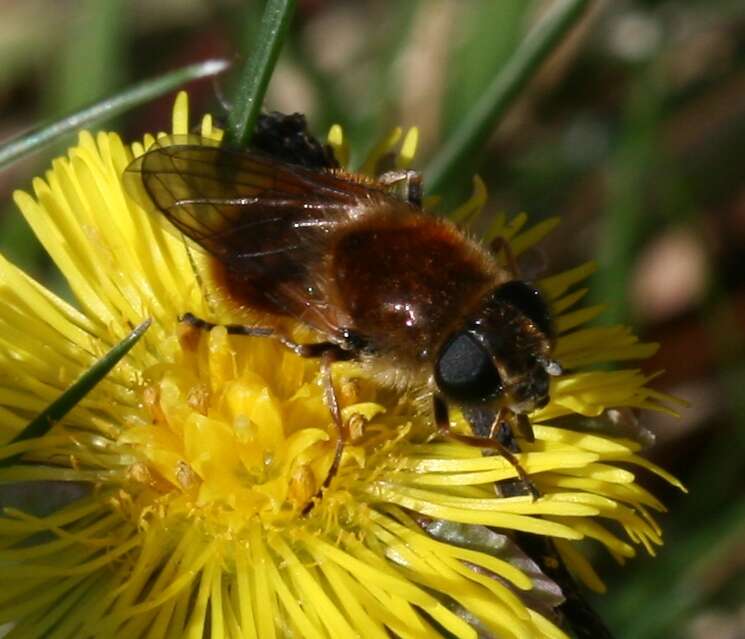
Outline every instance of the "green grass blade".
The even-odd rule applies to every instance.
[[[442,99],[441,139],[447,140],[511,56],[523,37],[528,17],[535,12],[535,3],[522,0],[470,0],[469,10],[462,12],[448,57],[444,81],[447,89]]]
[[[82,105],[91,104],[129,84],[129,68],[126,57],[128,26],[126,0],[81,0],[77,3],[78,19],[72,21],[64,39],[59,45],[46,73],[48,78],[49,90],[46,94],[44,110],[53,117],[76,110]]]
[[[589,0],[558,0],[555,4],[528,34],[515,51],[471,110],[466,116],[425,171],[427,193],[440,193],[445,189],[456,173],[472,163],[471,159],[488,139],[490,133],[525,86],[548,56],[563,39],[572,26],[576,24],[589,4]]]
[[[38,150],[65,134],[106,118],[114,117],[136,106],[158,97],[173,90],[190,81],[219,74],[228,68],[229,62],[219,59],[211,59],[180,68],[155,78],[144,81],[129,88],[124,91],[53,122],[39,126],[23,135],[13,139],[0,146],[0,170],[27,154]]]
[[[151,324],[149,319],[140,324],[123,340],[100,359],[19,433],[9,443],[13,443],[43,436],[87,395],[113,368],[130,350],[144,334]],[[21,455],[16,455],[0,460],[0,467],[5,467],[13,465]]]
[[[607,172],[608,203],[603,214],[597,250],[601,267],[593,280],[590,296],[594,302],[607,304],[607,309],[603,315],[603,321],[610,323],[626,323],[632,320],[629,300],[629,288],[634,267],[638,263],[639,251],[651,229],[645,227],[649,222],[646,203],[649,175],[664,159],[663,146],[660,139],[661,123],[665,117],[664,106],[665,82],[658,68],[651,68],[639,71],[629,90],[629,97],[625,105],[618,145],[610,156]],[[657,179],[660,190],[663,180],[670,181],[674,178],[666,173]],[[657,233],[664,223],[658,219],[653,222]]]
[[[225,143],[233,146],[244,147],[248,144],[263,103],[263,99],[288,29],[296,4],[296,0],[268,0],[259,29],[257,42],[244,67],[228,121],[225,133]]]

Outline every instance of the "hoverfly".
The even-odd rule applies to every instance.
[[[136,179],[130,190],[145,191],[152,207],[209,254],[213,275],[237,305],[281,320],[291,318],[314,330],[319,340],[306,344],[295,343],[276,326],[228,325],[229,333],[273,337],[300,356],[321,358],[325,395],[337,432],[336,453],[322,490],[336,473],[347,434],[329,369],[334,361],[356,359],[382,386],[421,390],[431,397],[434,421],[440,434],[501,453],[514,465],[523,483],[536,493],[510,449],[515,450],[511,426],[518,426],[527,438],[533,438],[526,414],[549,401],[549,376],[561,374],[561,367],[551,358],[554,334],[548,306],[538,288],[518,278],[516,270],[500,267],[497,256],[447,220],[424,212],[421,207],[421,179],[414,171],[389,172],[374,180],[341,171],[331,152],[308,134],[303,116],[272,114],[261,117],[250,149],[231,149],[193,135],[160,139],[127,169],[127,180]],[[451,432],[448,406],[458,405],[474,428],[473,437]],[[187,313],[182,319],[199,328],[209,329],[215,325]],[[509,249],[502,241],[495,251]]]

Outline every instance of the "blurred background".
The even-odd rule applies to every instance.
[[[649,456],[683,480],[691,492],[684,496],[649,476],[642,479],[671,509],[662,519],[666,542],[653,562],[641,555],[622,570],[599,552],[595,562],[610,591],[592,602],[619,638],[745,638],[745,206],[745,4],[740,0],[596,0],[579,26],[554,54],[477,155],[443,188],[444,202],[456,202],[470,192],[472,173],[480,173],[490,190],[489,212],[528,212],[534,222],[560,213],[564,222],[544,244],[551,272],[594,258],[601,267],[591,281],[591,300],[608,303],[602,323],[629,322],[644,339],[661,343],[659,354],[643,365],[648,372],[665,370],[654,386],[691,402],[679,419],[646,414],[643,423],[657,435]],[[421,148],[417,166],[421,169],[466,113],[549,2],[518,0],[407,0],[403,2],[302,0],[268,94],[268,108],[307,114],[312,130],[322,137],[335,121],[343,125],[358,159],[395,124],[420,126]],[[240,64],[263,7],[262,3],[221,0],[3,0],[0,9],[0,141],[124,88],[128,84],[207,57],[224,57]],[[28,185],[72,139],[67,139],[0,172],[0,251],[66,296],[68,292],[10,201],[11,191]],[[120,130],[128,138],[168,125],[173,94],[99,127]],[[190,84],[193,112],[225,113],[219,95],[230,95],[230,77]]]

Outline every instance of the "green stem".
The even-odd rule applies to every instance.
[[[637,73],[625,106],[619,145],[611,155],[607,172],[608,204],[603,216],[597,251],[601,267],[593,282],[591,297],[594,302],[609,305],[602,319],[610,323],[625,323],[630,321],[629,289],[633,268],[638,259],[639,248],[644,239],[645,225],[650,217],[645,210],[649,174],[664,158],[660,141],[660,123],[664,116],[663,105],[666,84],[664,76],[657,64]],[[665,174],[656,180],[658,192],[662,190],[664,180],[671,180],[670,175]]]
[[[225,144],[244,148],[248,145],[261,109],[266,91],[296,6],[296,0],[268,0],[259,28],[258,40],[253,51],[248,57],[243,70],[225,132]]]
[[[187,82],[216,75],[226,70],[229,64],[226,60],[212,59],[183,67],[153,79],[147,80],[131,87],[122,92],[51,123],[41,125],[22,135],[12,139],[0,147],[0,170],[27,154],[38,150],[65,134],[79,129],[106,118],[114,117],[134,107],[172,91]]]
[[[428,193],[441,192],[454,176],[479,150],[488,138],[490,133],[547,57],[561,42],[572,26],[576,24],[589,4],[591,0],[557,0],[554,5],[528,34],[510,58],[425,171]]]
[[[30,439],[42,437],[86,396],[113,368],[129,351],[140,339],[152,323],[149,319],[140,324],[125,338],[100,359],[43,411],[35,418],[17,435],[8,443],[11,444]],[[10,466],[17,462],[21,455],[17,454],[0,460],[0,468]]]

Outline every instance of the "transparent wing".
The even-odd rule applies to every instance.
[[[281,163],[265,155],[221,148],[214,142],[194,136],[172,136],[161,139],[126,170],[125,183],[129,192],[147,207],[157,209],[180,231],[208,251],[230,272],[232,280],[242,284],[252,304],[263,310],[293,316],[325,332],[333,332],[335,325],[324,294],[322,258],[328,251],[330,238],[339,225],[370,212],[388,197],[378,189],[327,172]]]

